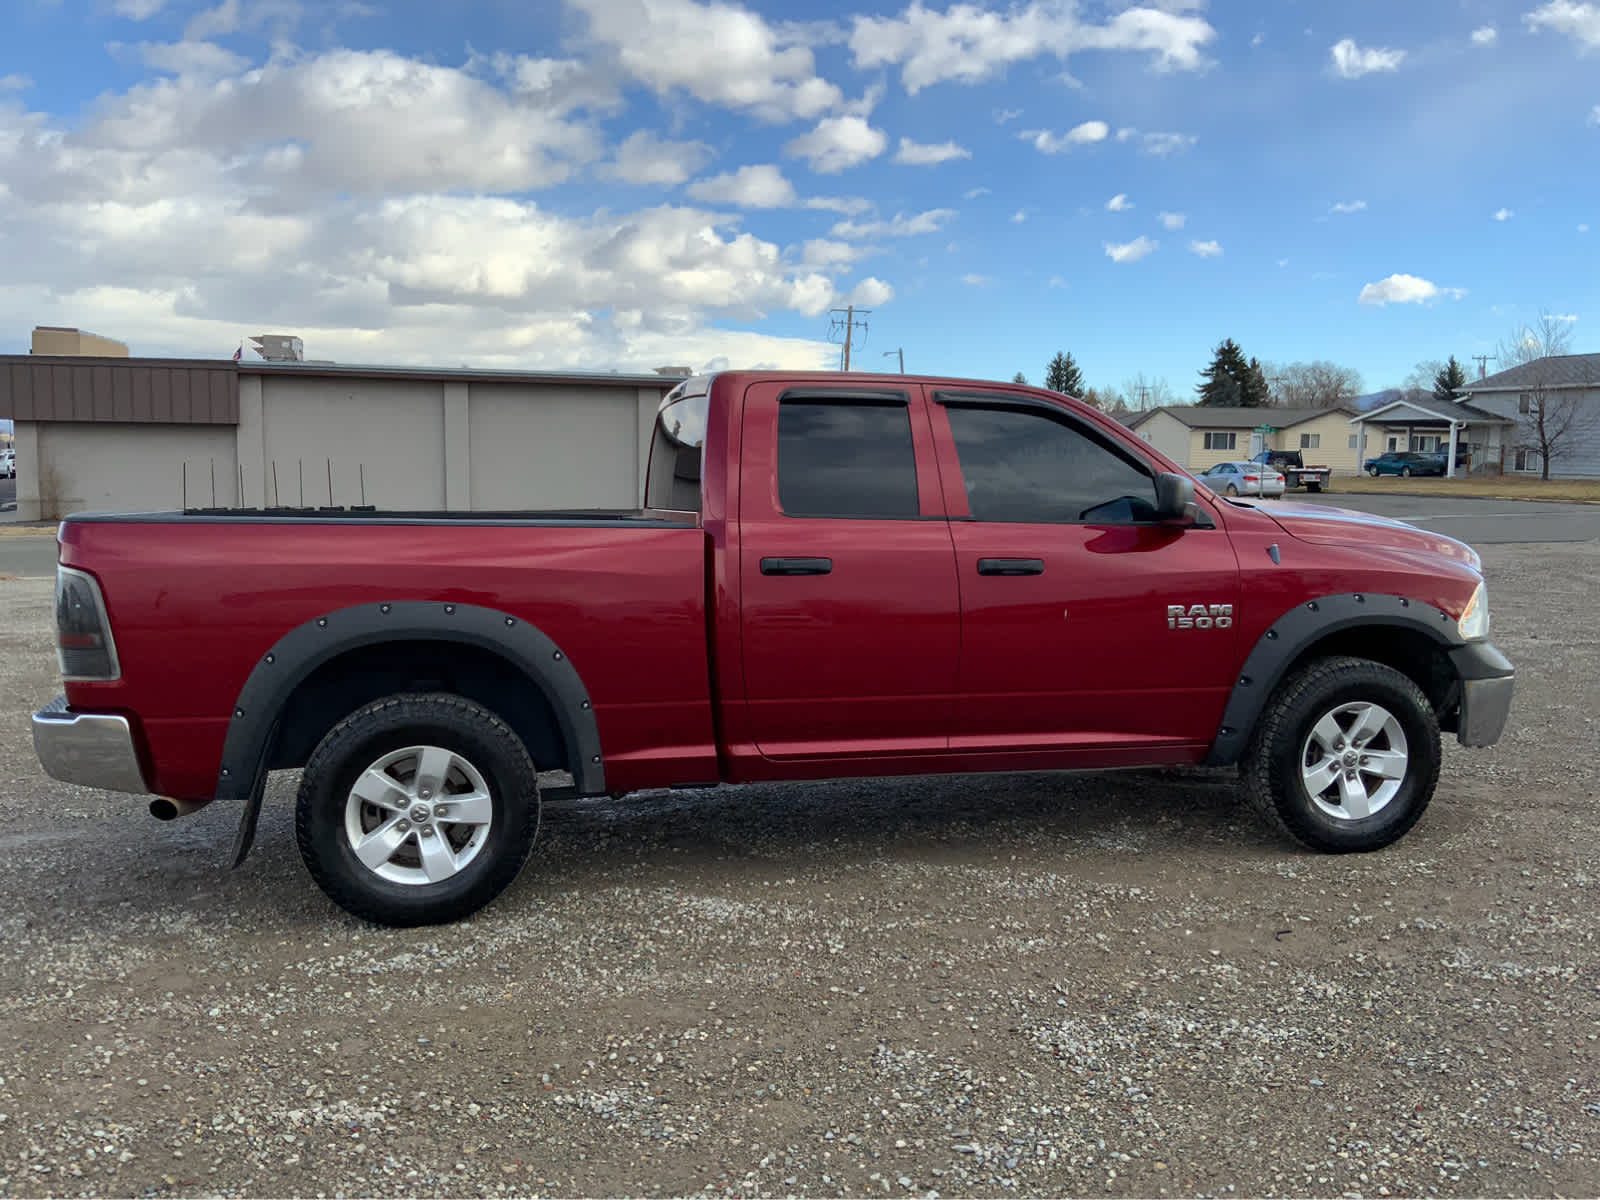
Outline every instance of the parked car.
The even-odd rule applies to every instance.
[[[15,476],[15,450],[8,448],[0,451],[0,477],[11,478]]]
[[[152,815],[169,820],[219,801],[239,812],[232,863],[249,853],[270,771],[299,768],[295,839],[308,873],[335,903],[369,921],[404,926],[457,920],[493,900],[524,868],[545,798],[851,777],[972,773],[1181,765],[1238,766],[1249,798],[1278,827],[1320,852],[1373,851],[1406,834],[1430,803],[1442,762],[1441,731],[1470,747],[1496,743],[1509,716],[1515,669],[1489,641],[1489,606],[1479,556],[1459,540],[1400,522],[1324,506],[1230,504],[1110,417],[1059,393],[1007,383],[839,373],[725,372],[680,381],[662,400],[648,447],[643,508],[637,511],[459,512],[220,510],[69,515],[58,528],[57,654],[65,692],[33,716],[34,747],[48,775],[71,783],[149,796]],[[542,772],[565,772],[571,787],[541,790]]]
[[[1296,450],[1265,450],[1252,457],[1252,462],[1274,468],[1283,473],[1286,487],[1292,489],[1304,486],[1309,493],[1318,493],[1328,488],[1331,478],[1331,469],[1326,466],[1304,466],[1301,451]]]
[[[1408,477],[1415,475],[1443,475],[1446,471],[1445,455],[1438,455],[1416,452],[1389,451],[1366,461],[1364,467],[1368,474],[1375,478],[1381,475],[1397,475]]]
[[[1215,492],[1231,496],[1248,495],[1268,497],[1283,496],[1286,486],[1285,477],[1274,468],[1251,461],[1227,461],[1213,465],[1197,477]]]

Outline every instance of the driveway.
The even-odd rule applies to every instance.
[[[1390,517],[1437,531],[1476,546],[1493,544],[1543,542],[1582,542],[1600,538],[1600,504],[1511,501],[1492,499],[1332,492],[1319,494],[1288,493],[1286,499],[1352,509]]]

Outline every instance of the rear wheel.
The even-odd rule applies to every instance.
[[[1237,487],[1233,484],[1229,483],[1224,491],[1226,495],[1237,497],[1239,494]]]
[[[1400,471],[1400,476],[1409,478],[1412,474],[1412,469],[1408,466],[1403,466]]]
[[[1441,761],[1439,726],[1433,708],[1416,684],[1395,669],[1363,658],[1335,657],[1312,662],[1281,685],[1259,721],[1244,759],[1245,788],[1252,803],[1271,823],[1312,849],[1328,852],[1358,852],[1379,849],[1404,835],[1420,818],[1434,793]]]
[[[354,915],[385,925],[412,926],[455,921],[486,905],[516,878],[530,851],[540,822],[537,771],[522,742],[501,719],[481,705],[449,693],[396,694],[366,705],[337,724],[316,748],[303,772],[296,808],[297,842],[307,869],[329,898]]]

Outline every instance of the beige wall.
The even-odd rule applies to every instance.
[[[76,329],[39,326],[33,330],[31,340],[31,353],[35,355],[73,356],[129,357],[130,353],[127,344]]]
[[[1188,427],[1166,412],[1156,412],[1141,423],[1135,433],[1157,450],[1182,466],[1190,467]]]
[[[1358,473],[1359,469],[1358,448],[1350,446],[1350,439],[1357,434],[1357,426],[1350,423],[1350,414],[1338,412],[1331,413],[1280,431],[1269,438],[1270,448],[1301,451],[1303,464],[1307,466],[1328,466],[1334,475]],[[1302,447],[1302,435],[1319,438],[1321,443],[1315,447]]]
[[[92,510],[133,511],[176,508],[184,504],[186,468],[189,505],[212,504],[212,471],[214,466],[216,504],[234,504],[237,498],[234,430],[226,426],[17,422],[18,520],[55,519],[73,512]]]
[[[649,437],[659,400],[673,380],[656,387],[631,383],[390,379],[245,373],[241,377],[238,426],[18,422],[18,520],[57,519],[72,512],[178,508],[183,501],[182,464],[188,462],[190,505],[211,504],[210,461],[216,460],[218,504],[240,504],[239,466],[243,467],[242,504],[302,503],[313,506],[329,504],[329,467],[334,505],[355,505],[364,502],[386,509],[446,509],[635,508],[641,503]]]

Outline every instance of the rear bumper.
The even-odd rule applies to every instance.
[[[131,725],[125,717],[109,714],[71,713],[63,695],[33,714],[32,725],[35,753],[46,772],[55,779],[88,787],[138,794],[150,794],[135,749]]]
[[[1468,643],[1451,652],[1451,657],[1462,682],[1461,710],[1456,739],[1463,745],[1477,747],[1493,745],[1500,739],[1508,719],[1514,691],[1515,671],[1508,659],[1492,644],[1485,641]]]

